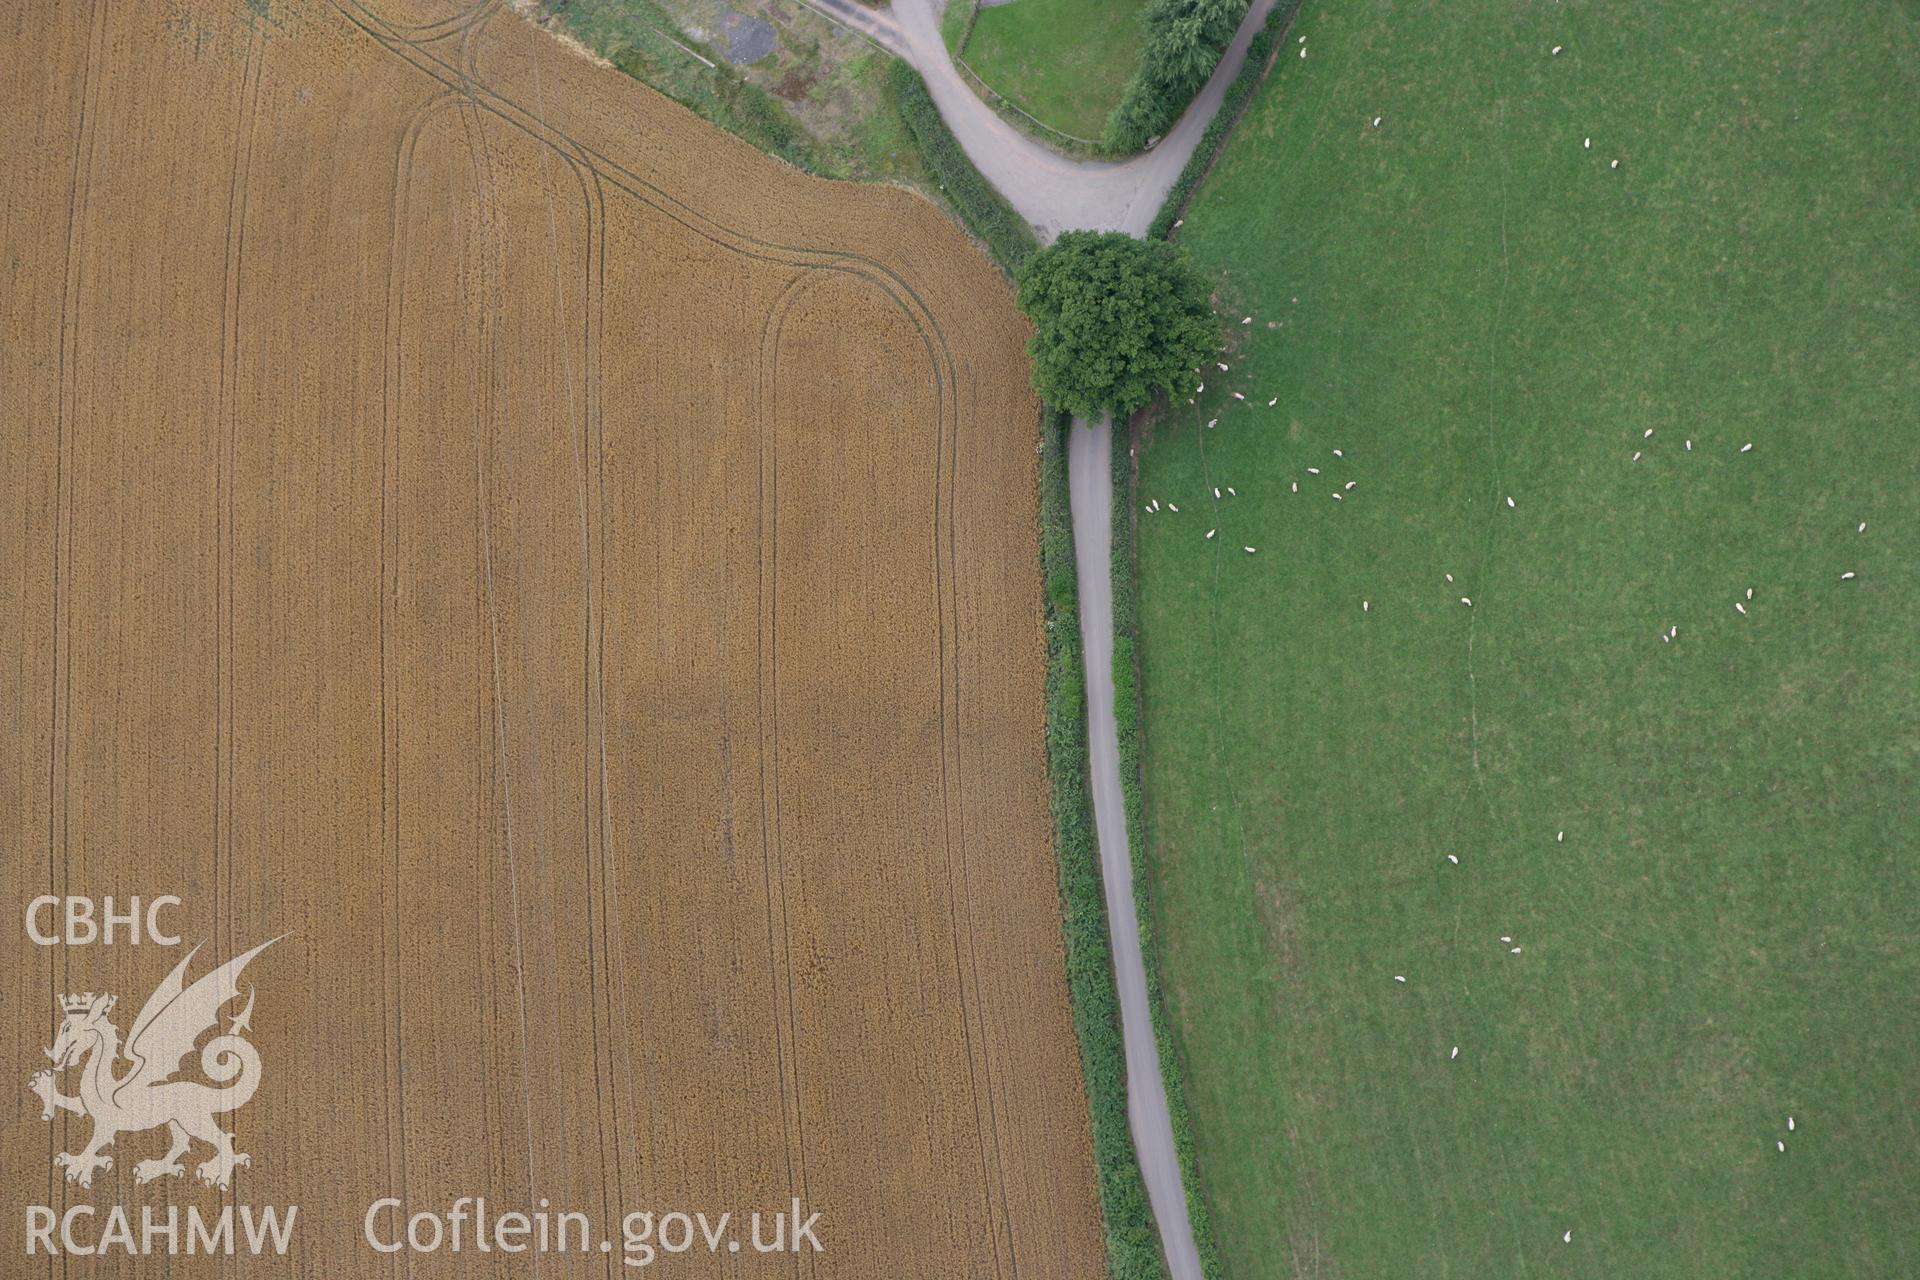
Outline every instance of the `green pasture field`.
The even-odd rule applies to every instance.
[[[1920,491],[1920,13],[1913,0],[1306,1],[1279,61],[1176,233],[1214,281],[1230,347],[1198,396],[1140,426],[1138,516],[1147,860],[1165,987],[1189,1087],[1200,1176],[1229,1277],[1671,1278],[1920,1276]]]

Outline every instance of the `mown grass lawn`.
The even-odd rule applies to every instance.
[[[1202,1180],[1231,1277],[1904,1277],[1920,1275],[1920,862],[1920,423],[1920,6],[1851,0],[1514,4],[1507,0],[1308,0],[1277,68],[1186,217],[1181,240],[1214,276],[1234,351],[1141,447],[1141,496],[1182,508],[1139,517],[1149,848],[1168,995],[1190,1083]]]
[[[1014,0],[981,10],[962,53],[967,62],[988,85],[1049,126],[1089,141],[1099,141],[1107,118],[1137,66],[1143,41],[1139,20],[1145,0]],[[964,5],[968,0],[951,0],[952,5]]]

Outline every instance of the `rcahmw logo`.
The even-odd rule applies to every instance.
[[[231,1019],[226,1031],[198,1044],[205,1032],[218,1029],[222,1011],[239,997],[238,980],[246,966],[279,938],[243,953],[188,985],[185,974],[199,948],[193,948],[148,998],[123,1037],[112,1015],[118,998],[108,993],[67,995],[59,999],[63,1020],[53,1045],[44,1051],[53,1068],[33,1074],[28,1087],[42,1101],[42,1119],[50,1122],[60,1110],[90,1119],[93,1127],[84,1148],[52,1157],[70,1183],[90,1188],[97,1173],[114,1168],[110,1149],[120,1137],[164,1127],[172,1140],[164,1154],[133,1165],[135,1185],[185,1176],[184,1158],[198,1142],[212,1151],[194,1170],[199,1182],[210,1188],[230,1189],[236,1169],[252,1162],[214,1118],[238,1110],[252,1098],[262,1078],[261,1056],[249,1040],[255,993],[250,989],[243,1009]],[[238,1245],[252,1252],[285,1252],[299,1210],[240,1208],[242,1239],[234,1237],[234,1206],[224,1206],[218,1215],[203,1214],[197,1206],[142,1209],[138,1231],[123,1206],[102,1211],[81,1203],[58,1215],[48,1206],[27,1207],[27,1252],[89,1254],[113,1252],[232,1253]],[[80,1073],[75,1094],[62,1093],[57,1078],[72,1069]],[[178,1078],[198,1048],[198,1070],[209,1082]]]

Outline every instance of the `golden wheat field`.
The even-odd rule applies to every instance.
[[[0,1073],[10,1073],[0,1169],[6,1275],[625,1275],[629,1214],[733,1213],[732,1243],[657,1254],[653,1274],[710,1277],[1073,1277],[1104,1272],[1086,1112],[1066,995],[1042,755],[1042,647],[1034,497],[1039,408],[1025,384],[1022,322],[986,257],[917,195],[809,180],[556,42],[497,0],[466,7],[348,0],[13,1],[0,25],[0,279],[0,906]],[[215,1118],[252,1162],[220,1170],[216,1138],[165,1169],[173,1130],[208,1108],[138,1065],[181,1050],[161,1035],[248,1039],[250,1102]],[[299,1206],[287,1249],[212,1261],[102,1242],[115,1205],[140,1215]],[[461,1197],[486,1198],[488,1215],[573,1211],[593,1222],[585,1250],[514,1253],[451,1243]],[[184,984],[275,937],[196,1022],[186,994],[146,1005],[197,942]],[[799,1199],[823,1249],[761,1253],[744,1220]],[[94,936],[110,895],[167,938]],[[413,1213],[439,1215],[442,1243],[385,1253]],[[182,1059],[197,1090],[219,1084],[212,1051]]]

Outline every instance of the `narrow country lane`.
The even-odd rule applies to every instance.
[[[1214,72],[1186,113],[1151,151],[1118,161],[1075,161],[1059,154],[1004,120],[969,88],[949,57],[939,30],[941,0],[894,0],[889,10],[870,9],[852,0],[802,0],[811,7],[905,59],[924,77],[943,119],[979,170],[1048,242],[1068,229],[1124,230],[1135,235],[1144,234],[1221,103],[1229,84],[1245,61],[1247,47],[1273,7],[1274,0],[1255,0]]]
[[[1069,444],[1069,482],[1074,524],[1082,641],[1087,674],[1090,774],[1116,980],[1121,1004],[1130,1121],[1145,1183],[1173,1280],[1200,1280],[1202,1273],[1172,1134],[1170,1114],[1150,1015],[1121,785],[1112,670],[1113,649],[1111,559],[1112,474],[1110,464],[1111,423],[1104,418],[1097,424],[1075,423]]]
[[[1202,1280],[1198,1248],[1190,1221],[1150,1015],[1122,796],[1113,680],[1111,423],[1075,421],[1069,440],[1070,493],[1087,693],[1091,784],[1123,1026],[1130,1125],[1172,1280]],[[941,116],[976,166],[1047,242],[1069,229],[1121,230],[1143,236],[1221,104],[1276,0],[1255,0],[1211,77],[1175,127],[1149,152],[1120,161],[1074,161],[1058,154],[1006,122],[971,90],[953,65],[939,32],[940,0],[894,0],[889,11],[870,10],[852,0],[802,0],[904,58],[924,77]]]

